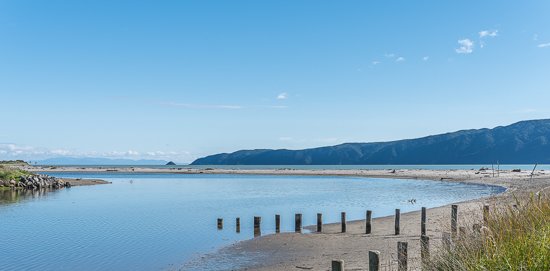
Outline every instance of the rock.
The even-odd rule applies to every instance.
[[[70,188],[71,186],[70,182],[66,182],[65,185],[66,188]]]
[[[9,184],[10,183],[12,185],[16,185],[16,181],[14,180],[10,180]]]

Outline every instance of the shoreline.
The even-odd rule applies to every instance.
[[[353,270],[366,270],[368,266],[367,254],[368,250],[377,250],[381,252],[382,268],[392,268],[398,266],[395,258],[397,241],[409,241],[409,266],[414,270],[420,268],[420,210],[401,213],[401,235],[396,236],[392,233],[394,220],[394,215],[373,218],[373,234],[364,234],[364,220],[347,221],[347,233],[340,233],[340,223],[323,224],[323,233],[315,233],[316,225],[308,225],[303,228],[312,231],[305,234],[289,233],[271,234],[243,241],[224,247],[203,256],[201,261],[192,266],[184,266],[181,270],[193,269],[209,262],[223,262],[236,264],[230,270],[327,270],[332,259],[343,259],[346,263],[346,268]],[[507,204],[512,204],[514,195],[521,198],[550,188],[550,175],[546,175],[544,171],[536,171],[531,180],[531,173],[500,171],[499,177],[480,177],[476,179],[466,176],[459,170],[450,170],[456,172],[450,176],[448,171],[425,172],[407,175],[399,174],[369,174],[353,172],[340,172],[340,174],[331,174],[316,172],[278,175],[348,176],[379,178],[422,179],[437,181],[457,182],[469,184],[498,186],[506,189],[501,193],[481,198],[458,202],[427,209],[428,217],[428,235],[432,241],[430,245],[436,251],[441,245],[441,232],[450,232],[450,205],[459,205],[459,226],[467,227],[470,232],[472,224],[481,222],[483,205],[487,204],[494,208],[500,208]],[[258,174],[250,171],[245,174]],[[411,170],[416,173],[422,170]]]
[[[224,262],[233,270],[327,270],[332,259],[345,260],[347,269],[356,270],[368,269],[367,251],[372,250],[380,251],[382,267],[391,268],[396,266],[395,257],[397,241],[409,241],[409,265],[412,271],[420,265],[420,210],[401,214],[401,234],[396,237],[393,233],[394,216],[389,216],[373,218],[373,233],[368,235],[363,233],[365,220],[347,221],[347,233],[340,233],[340,223],[323,224],[323,233],[314,233],[315,226],[311,225],[303,227],[313,232],[306,234],[286,233],[266,235],[252,239],[240,241],[228,246],[222,247],[211,253],[204,255],[191,266],[183,265],[182,270],[199,268],[209,262]],[[422,170],[418,169],[358,170],[341,169],[337,170],[261,169],[169,169],[129,167],[125,168],[90,168],[58,167],[51,169],[30,167],[24,169],[36,172],[98,173],[123,174],[140,173],[163,174],[215,174],[305,176],[336,176],[401,179],[415,179],[483,185],[489,185],[503,187],[504,191],[496,195],[455,203],[459,208],[459,226],[464,226],[471,230],[471,224],[481,222],[482,206],[486,204],[496,208],[512,203],[515,195],[520,198],[550,188],[550,175],[543,170],[534,171],[533,177],[530,171],[514,172],[510,170],[502,170],[495,172],[488,170]],[[436,249],[441,246],[441,233],[450,231],[450,204],[428,209],[428,235],[431,241],[430,246]]]

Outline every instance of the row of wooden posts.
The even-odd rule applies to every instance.
[[[459,232],[462,237],[466,232],[466,227],[458,227],[458,205],[451,205],[451,232],[442,232],[442,242],[445,248],[450,249],[452,244],[452,240],[456,239]],[[422,206],[421,213],[421,230],[420,234],[421,258],[423,264],[430,258],[429,245],[429,238],[426,233],[427,209]],[[408,251],[407,253],[408,242],[397,242],[398,267],[398,271],[406,271],[407,267]],[[380,251],[369,251],[369,271],[376,271],[380,270]],[[365,234],[372,234],[372,211],[368,209],[366,213]],[[400,209],[395,209],[395,222],[394,235],[400,235]],[[261,236],[261,217],[254,217],[254,237]],[[295,214],[295,233],[301,233],[302,229],[302,214]],[[340,260],[332,260],[332,271],[344,271],[344,262]],[[346,224],[346,212],[341,212],[341,232],[345,233],[347,229]],[[322,217],[322,213],[317,213],[317,232],[321,233],[323,228]],[[489,213],[489,205],[483,206],[483,223],[487,224]],[[280,234],[280,214],[275,215],[275,232]],[[476,234],[481,232],[481,224],[473,224],[473,230]],[[218,217],[217,224],[219,230],[223,229],[223,219]],[[240,234],[240,218],[236,218],[236,232]]]

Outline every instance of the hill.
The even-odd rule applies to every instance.
[[[191,165],[345,165],[424,164],[490,164],[498,161],[503,164],[515,164],[550,163],[550,119],[523,121],[507,126],[501,126],[491,129],[480,129],[466,130],[414,139],[385,142],[361,143],[349,143],[333,146],[299,150],[291,150],[285,149],[273,150],[267,149],[243,150],[232,153],[224,153],[209,156],[195,160]]]

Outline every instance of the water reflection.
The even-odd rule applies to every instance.
[[[16,203],[20,202],[24,200],[33,199],[37,199],[41,198],[46,197],[48,193],[54,192],[60,189],[46,188],[41,188],[32,190],[32,189],[8,188],[2,188],[0,191],[0,205]],[[60,188],[63,189],[65,188]]]

